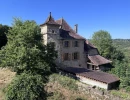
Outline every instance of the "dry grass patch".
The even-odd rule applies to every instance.
[[[46,84],[45,88],[46,92],[47,90],[48,96],[47,100],[93,100],[90,96],[90,95],[85,94],[79,91],[77,85],[77,81],[71,78],[64,76],[56,74],[52,74],[49,78],[49,82]]]
[[[3,100],[4,97],[3,90],[11,81],[15,75],[15,73],[10,71],[9,69],[5,68],[0,68],[0,100]]]

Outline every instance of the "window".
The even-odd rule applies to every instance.
[[[69,60],[70,56],[69,58],[69,53],[64,53],[63,60]]]
[[[74,41],[74,47],[78,47],[78,41]]]
[[[87,69],[90,69],[90,65],[88,63],[87,65]]]
[[[53,31],[52,29],[52,33],[55,33],[54,29]]]
[[[93,64],[92,66],[92,70],[94,70],[95,69]]]
[[[79,54],[80,53],[76,52],[72,54],[73,58],[73,60],[78,60],[79,58]]]
[[[64,41],[64,47],[69,47],[69,41]]]

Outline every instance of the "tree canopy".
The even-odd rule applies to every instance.
[[[125,56],[123,52],[118,48],[116,47],[118,46],[113,45],[112,39],[110,34],[106,31],[101,30],[96,32],[95,32],[92,37],[92,42],[98,49],[101,55],[113,61],[112,65],[114,68],[109,72],[116,75],[120,78],[121,82],[120,86],[121,88],[125,88],[128,91],[130,91],[130,78],[129,80],[130,74],[130,66],[128,62],[128,60]]]
[[[50,75],[52,67],[54,70],[54,63],[55,59],[57,56],[57,52],[55,51],[53,43],[47,44],[48,45],[43,45],[43,41],[41,31],[40,33],[40,28],[36,23],[35,21],[28,21],[30,20],[23,21],[19,19],[15,18],[14,21],[12,28],[9,30],[7,35],[8,41],[7,45],[3,47],[0,51],[0,67],[7,67],[16,72],[16,79],[12,81],[12,83],[7,87],[6,96],[6,100],[42,100],[46,98],[45,96],[44,85],[47,81],[48,74],[49,75]]]
[[[6,32],[7,34],[10,27],[9,26],[0,24],[0,50],[1,48],[1,47],[6,45],[7,41]]]
[[[95,31],[92,37],[92,42],[98,49],[101,55],[107,58],[110,58],[110,52],[112,48],[112,41],[111,36],[108,32],[103,30],[100,30],[96,32]]]
[[[7,44],[0,52],[1,63],[3,67],[7,67],[7,66],[12,69],[18,73],[26,71],[31,71],[32,73],[36,72],[37,73],[47,74],[50,69],[49,63],[51,65],[56,57],[56,52],[54,49],[54,47],[51,47],[49,43],[47,46],[43,45],[42,35],[41,35],[39,26],[37,25],[35,21],[22,21],[18,19],[15,19],[13,24],[12,29],[10,29],[7,35],[8,39],[8,43]],[[52,60],[49,62],[47,62],[48,59]],[[50,48],[51,50],[51,51],[47,49]]]

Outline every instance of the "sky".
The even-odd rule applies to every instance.
[[[130,0],[0,0],[0,24],[7,25],[11,26],[13,22],[13,18],[17,17],[22,19],[23,20],[35,20],[39,25],[43,23],[49,15],[49,12],[51,12],[54,19],[56,20],[63,17],[73,29],[75,24],[78,24],[78,32],[79,34],[87,39],[91,39],[93,34],[99,30],[103,30],[108,31],[111,35],[113,39],[130,39]]]

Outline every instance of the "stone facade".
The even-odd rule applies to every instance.
[[[85,61],[84,46],[84,41],[82,40],[61,40],[61,45],[60,43],[61,48],[60,50],[61,52],[62,60],[63,61],[59,62],[66,66],[79,67],[87,67],[87,63],[86,65]],[[69,55],[69,60],[63,60],[63,57],[65,53],[68,53]],[[64,47],[64,43],[65,41],[69,41],[70,46],[68,47]],[[73,53],[74,53],[77,52],[78,54],[78,59],[73,59]],[[78,47],[74,47],[73,44],[74,41],[77,41],[78,43]]]
[[[103,73],[96,71],[91,71],[94,70],[105,70],[110,67],[106,67],[104,66],[112,62],[103,57],[99,55],[98,49],[95,47],[87,40],[81,36],[77,34],[78,29],[77,28],[78,25],[76,25],[74,30],[71,28],[63,18],[59,20],[55,21],[50,14],[50,15],[45,22],[45,23],[40,25],[41,27],[41,33],[43,36],[43,42],[46,46],[48,42],[49,43],[52,42],[55,44],[55,48],[58,52],[58,56],[55,62],[59,68],[59,69],[71,74],[68,75],[72,75],[79,79],[81,82],[86,83],[90,85],[95,86],[106,89],[111,89],[115,87],[118,87],[117,82],[119,82],[119,79],[114,76]],[[109,79],[110,78],[112,79]]]
[[[77,26],[79,25],[76,25],[74,30],[71,28],[63,18],[59,20],[55,21],[51,15],[50,13],[50,15],[47,19],[44,24],[40,25],[41,27],[41,33],[43,36],[43,41],[45,45],[48,43],[53,42],[55,44],[55,48],[58,52],[58,58],[56,60],[56,64],[61,66],[81,67],[88,68],[92,70],[101,70],[105,68],[101,67],[99,67],[100,65],[110,63],[110,61],[100,56],[96,56],[94,55],[99,55],[97,48],[96,48],[84,38],[81,36],[77,34]],[[91,59],[88,58],[90,57]],[[91,62],[86,62],[89,61]],[[99,63],[101,64],[96,64]],[[86,48],[88,49],[85,49]]]

